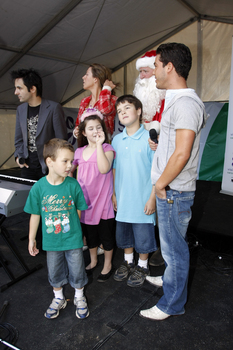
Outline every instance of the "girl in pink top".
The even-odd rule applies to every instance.
[[[115,240],[115,234],[114,229],[115,219],[112,201],[113,187],[112,163],[115,156],[115,151],[108,142],[108,133],[101,113],[94,108],[87,108],[80,119],[78,141],[78,148],[75,153],[73,164],[71,172],[73,176],[74,170],[78,167],[78,181],[83,191],[85,199],[89,208],[81,213],[81,222],[84,236],[86,237],[89,249],[91,261],[86,270],[90,272],[97,264],[97,249],[99,244],[102,243],[104,250],[104,265],[100,275],[97,280],[103,282],[107,280],[112,273],[112,257]]]

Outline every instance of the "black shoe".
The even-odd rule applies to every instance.
[[[161,254],[161,250],[159,247],[152,255],[150,259],[149,260],[149,265],[152,266],[162,266],[164,264],[164,260]]]
[[[113,267],[107,274],[102,274],[101,272],[97,279],[98,282],[103,282],[107,281],[112,274],[114,270],[113,271]]]
[[[87,276],[93,275],[92,274],[94,270],[95,270],[99,263],[97,261],[97,263],[93,268],[89,269],[85,269]]]

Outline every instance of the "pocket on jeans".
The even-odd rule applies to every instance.
[[[178,213],[178,217],[180,224],[187,226],[192,216],[191,207],[192,206],[194,199],[194,195],[192,199],[192,197],[181,198],[177,199]]]
[[[167,204],[167,198],[159,198],[156,194],[156,200],[161,201],[162,204]]]

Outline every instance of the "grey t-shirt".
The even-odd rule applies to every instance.
[[[159,142],[157,150],[155,153],[151,172],[152,180],[152,184],[155,184],[163,172],[169,159],[174,152],[175,148],[176,134],[176,129],[182,129],[193,130],[196,134],[191,154],[187,163],[180,173],[169,185],[171,189],[182,191],[194,191],[196,187],[197,167],[198,163],[200,136],[201,129],[204,125],[207,118],[205,111],[204,105],[193,89],[184,89],[180,90],[172,90],[171,94],[167,90],[166,99],[173,95],[167,104],[165,99],[165,109],[162,116]]]

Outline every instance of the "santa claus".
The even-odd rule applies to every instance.
[[[152,121],[161,121],[162,113],[164,108],[165,90],[161,90],[157,89],[155,80],[154,71],[154,64],[157,51],[153,50],[149,51],[143,56],[136,61],[136,68],[139,72],[139,76],[136,80],[135,87],[133,93],[142,103],[143,107],[143,119],[144,127],[148,130],[154,127]]]

